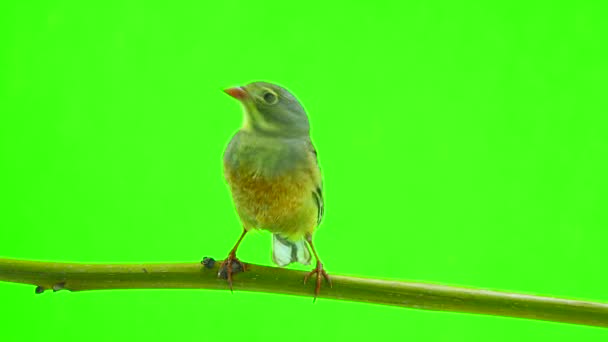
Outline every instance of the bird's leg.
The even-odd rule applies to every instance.
[[[231,291],[233,290],[232,277],[233,273],[245,271],[245,264],[236,257],[236,253],[238,248],[240,244],[247,232],[244,228],[240,237],[230,252],[225,260],[220,264],[218,273],[218,277],[226,279],[228,283],[229,287]],[[241,269],[235,270],[233,269],[235,265]]]
[[[332,288],[332,283],[330,278],[326,271],[324,270],[323,265],[319,258],[312,241],[312,237],[311,233],[306,235],[306,240],[310,246],[316,260],[316,267],[309,273],[304,277],[304,283],[305,285],[311,275],[316,274],[316,285],[315,289],[314,300],[316,300],[320,290],[322,281],[321,277],[323,277],[329,285]]]

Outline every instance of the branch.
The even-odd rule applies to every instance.
[[[332,275],[333,288],[324,285],[318,297],[389,305],[421,309],[473,313],[543,320],[597,326],[608,327],[608,304],[563,299],[431,284],[370,279],[336,275]],[[196,263],[152,264],[96,264],[58,263],[0,259],[0,281],[37,285],[36,294],[48,289],[77,291],[111,289],[149,289],[154,288],[191,289],[227,289],[226,281],[217,277],[219,261],[208,267]],[[314,280],[305,286],[301,283],[306,272],[248,264],[247,271],[236,275],[234,279],[234,289],[239,290],[297,295],[313,297]]]

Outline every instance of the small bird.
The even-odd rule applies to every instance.
[[[223,162],[225,178],[230,188],[235,206],[243,226],[243,232],[233,248],[220,266],[218,276],[225,277],[231,290],[234,268],[239,266],[244,272],[245,266],[236,256],[237,249],[247,232],[253,229],[269,230],[273,235],[272,259],[278,266],[283,267],[294,262],[309,265],[312,259],[307,243],[316,259],[316,266],[304,279],[305,284],[311,275],[316,275],[315,299],[318,295],[321,287],[322,276],[331,287],[331,281],[320,260],[313,244],[312,235],[322,219],[324,211],[322,176],[317,160],[317,153],[310,139],[308,118],[302,105],[289,91],[277,85],[264,82],[254,82],[245,86],[226,89],[227,94],[240,101],[244,110],[244,120],[241,128],[233,137],[225,150]]]

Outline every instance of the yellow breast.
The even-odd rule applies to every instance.
[[[318,211],[315,204],[313,194],[314,185],[310,170],[296,170],[284,174],[271,177],[266,177],[244,167],[232,168],[229,164],[224,164],[224,172],[231,189],[237,211],[246,229],[255,228],[265,229],[295,239],[299,239],[305,234],[313,231],[316,226],[317,215]]]

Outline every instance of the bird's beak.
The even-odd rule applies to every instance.
[[[229,88],[224,90],[225,92],[226,93],[232,97],[238,100],[242,100],[246,98],[248,95],[244,88],[242,87],[232,87],[234,88]]]

